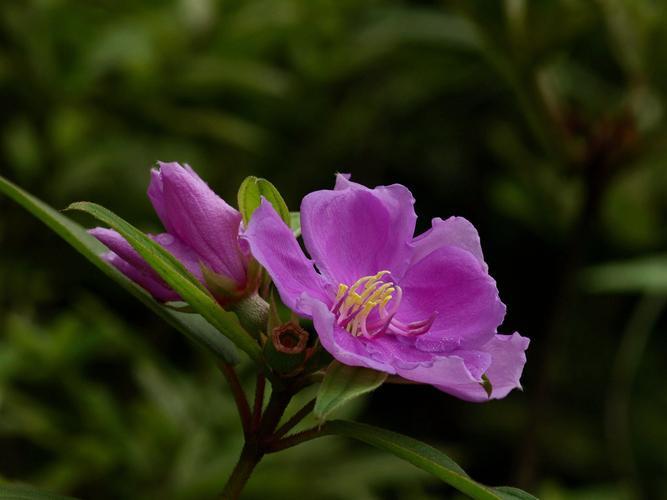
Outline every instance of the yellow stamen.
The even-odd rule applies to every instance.
[[[383,276],[390,274],[389,271],[380,271],[375,275],[362,277],[349,287],[343,284],[339,285],[335,301],[339,320],[339,324],[348,322],[345,327],[348,332],[355,336],[367,334],[366,323],[373,310],[379,307],[384,315],[386,305],[393,299],[393,293],[397,290],[393,282],[386,282],[382,280]]]

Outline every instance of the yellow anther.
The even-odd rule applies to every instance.
[[[348,289],[348,287],[347,286],[343,284],[339,284],[338,291],[335,300],[337,302],[344,296]]]
[[[389,301],[394,297],[390,294],[388,294],[382,299],[379,305],[382,310],[384,310]]]
[[[391,272],[384,270],[374,275],[362,277],[349,286],[343,284],[339,285],[336,297],[336,311],[340,322],[345,324],[345,329],[354,336],[369,335],[367,322],[374,309],[379,308],[381,318],[384,319],[386,313],[385,309],[388,303],[392,300],[394,292],[398,293],[400,298],[400,290],[391,282],[385,282],[382,278]],[[374,326],[372,331],[378,327]]]

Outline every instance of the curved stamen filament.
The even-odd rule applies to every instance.
[[[392,301],[394,293],[401,289],[390,282],[384,282],[383,277],[391,273],[387,271],[381,271],[374,275],[362,277],[349,287],[343,284],[339,285],[332,311],[338,315],[337,323],[353,335],[357,336],[362,335],[371,336],[377,333],[376,329],[368,330],[368,318],[376,308],[380,316],[386,316],[386,308],[388,303]],[[396,296],[401,296],[399,291]]]
[[[435,314],[427,319],[406,324],[393,318],[399,309],[403,293],[401,288],[390,281],[384,281],[384,277],[390,274],[389,271],[381,271],[377,274],[362,277],[350,286],[340,283],[331,310],[337,316],[336,323],[354,336],[360,336],[371,337],[382,334],[388,331],[398,335],[421,335],[429,330],[435,318]]]

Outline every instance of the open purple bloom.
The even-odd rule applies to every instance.
[[[206,285],[205,273],[208,277],[214,276],[217,283],[224,283],[230,297],[247,292],[249,284],[247,273],[248,256],[240,250],[238,238],[242,219],[241,214],[213,192],[203,180],[187,165],[158,162],[158,168],[152,170],[148,195],[167,232],[150,236],[179,260],[190,272]],[[88,231],[110,249],[103,257],[131,279],[140,285],[160,301],[172,301],[181,299],[151,268],[123,237],[114,230],[99,227]]]
[[[305,246],[313,260],[306,258],[292,233],[268,202],[264,201],[253,215],[245,235],[253,255],[269,272],[285,304],[302,315],[311,318],[324,348],[343,364],[372,368],[418,382],[427,383],[462,399],[474,401],[502,398],[514,388],[518,388],[529,340],[519,335],[498,335],[497,328],[504,320],[505,306],[499,299],[495,281],[488,275],[476,229],[464,218],[434,219],[430,230],[414,238],[416,216],[410,191],[402,185],[381,186],[371,189],[338,175],[335,189],[313,192],[305,197],[301,206],[301,225]],[[488,395],[483,385],[484,376],[491,382],[492,392]]]

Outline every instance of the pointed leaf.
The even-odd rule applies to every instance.
[[[229,339],[216,330],[205,320],[199,316],[176,311],[165,307],[156,301],[140,287],[136,285],[113,267],[99,257],[105,251],[105,247],[94,238],[86,232],[84,228],[4,178],[0,177],[0,191],[12,199],[39,219],[108,276],[114,280],[173,327],[204,346],[229,363],[234,364],[239,361],[239,355],[236,349]]]
[[[365,368],[350,366],[334,361],[329,366],[325,374],[324,379],[318,391],[314,412],[317,417],[324,420],[337,408],[353,399],[376,389],[385,381],[388,375],[385,373]]]
[[[128,242],[146,261],[162,279],[212,325],[230,339],[237,347],[245,352],[257,363],[263,364],[262,356],[260,347],[242,327],[236,315],[221,308],[215,300],[194,276],[190,275],[181,263],[171,254],[145,234],[104,207],[90,202],[79,202],[71,205],[68,209],[83,211],[92,215],[97,219],[106,224],[123,236]]]
[[[244,223],[247,224],[256,208],[260,205],[262,196],[270,203],[283,220],[289,225],[291,220],[290,213],[284,200],[278,191],[272,183],[265,179],[252,176],[248,176],[242,183],[238,192],[238,200],[239,210],[242,214]]]
[[[536,497],[520,489],[513,487],[502,486],[493,488],[494,491],[499,495],[501,499],[506,500],[537,500]]]
[[[325,433],[346,436],[359,440],[383,450],[391,453],[436,476],[451,486],[475,499],[484,500],[538,500],[533,496],[516,488],[505,487],[493,488],[481,484],[471,479],[460,466],[444,453],[422,442],[397,433],[369,425],[339,420],[334,420],[325,424]]]

